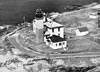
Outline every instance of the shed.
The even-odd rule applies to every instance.
[[[86,27],[81,27],[79,28],[78,28],[75,30],[76,36],[83,36],[88,34],[89,32],[88,28]]]

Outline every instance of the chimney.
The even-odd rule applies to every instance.
[[[98,13],[98,19],[97,24],[98,22],[98,28],[100,28],[100,11],[98,11],[97,15]]]
[[[46,13],[45,16],[45,22],[49,21],[47,20],[48,14],[49,13]]]

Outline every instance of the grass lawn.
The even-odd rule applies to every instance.
[[[87,38],[80,38],[82,39],[70,40],[68,42],[69,49],[66,51],[66,53],[69,52],[67,53],[74,52],[100,52],[100,45],[97,43],[92,41]],[[32,50],[38,51],[44,53],[54,53],[61,52],[65,52],[63,49],[59,49],[55,50],[49,47],[50,46],[45,46],[47,45],[43,42],[44,43],[40,43],[38,44],[34,43],[35,38],[32,39],[32,36],[28,34],[29,35],[25,35],[28,36],[26,37],[23,39],[23,38],[18,40],[22,41],[19,43],[23,44],[23,45],[28,47]],[[26,45],[24,41],[26,40],[24,39],[28,37],[30,38],[26,41],[27,43]],[[33,42],[32,43],[32,41],[33,41]]]
[[[44,42],[37,44],[35,43],[35,39],[36,37],[34,33],[29,29],[31,28],[27,28],[20,31],[20,36],[18,38],[20,42],[20,44],[24,46],[25,48],[25,46],[29,48],[28,49],[34,50],[37,51],[44,53],[52,53],[56,52],[65,51],[63,49],[59,49],[55,50],[46,45]],[[31,32],[30,33],[30,31],[31,31]]]
[[[99,51],[100,53],[100,45],[95,42],[92,41],[88,39],[81,39],[77,40],[69,41],[69,52],[80,52],[78,51],[83,52],[90,52],[88,51],[93,52],[98,52]]]
[[[35,41],[36,35],[33,33],[31,28],[29,27],[27,28],[25,28],[19,31],[19,32],[21,35],[20,39],[19,37],[20,44],[22,44],[22,45],[27,47],[31,49],[32,50],[38,51],[44,53],[53,53],[56,52],[54,53],[61,52],[65,52],[63,49],[59,49],[55,50],[49,47],[50,46],[46,46],[46,45],[43,41],[43,43],[36,44]],[[78,52],[100,52],[100,45],[99,44],[95,42],[90,40],[90,39],[83,37],[84,38],[80,38],[75,40],[68,40],[68,44],[69,48],[66,52],[67,53]]]

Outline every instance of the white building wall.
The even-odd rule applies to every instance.
[[[49,46],[49,44],[46,40],[46,45]]]
[[[36,27],[34,23],[33,26],[33,31],[36,35]]]
[[[89,18],[95,19],[99,17],[95,15],[89,15]]]
[[[63,48],[65,48],[67,45],[67,41],[64,41],[62,42],[66,44],[63,44]]]
[[[60,37],[64,38],[64,28],[63,26],[60,30]]]
[[[44,26],[44,20],[43,19],[39,20],[34,19],[33,23],[32,21],[33,27],[33,32],[36,33],[36,29],[43,29],[44,28],[43,24]]]
[[[57,35],[58,37],[58,28],[56,28],[55,27],[54,32],[52,32],[53,35]]]
[[[44,41],[45,43],[47,39],[45,38],[47,37],[44,37]]]
[[[62,37],[63,39],[64,35],[64,28],[61,27],[59,32],[57,27],[56,29],[55,27],[54,32],[51,33],[54,34],[58,36],[60,33],[60,37]]]
[[[49,29],[48,27],[48,31],[50,34],[51,37],[52,35],[52,29]]]
[[[67,41],[63,41],[61,42],[51,43],[50,46],[51,48],[56,49],[65,48],[67,45]],[[58,44],[61,43],[61,45]],[[56,45],[57,43],[57,47]],[[63,43],[64,43],[64,44],[63,45]]]
[[[89,13],[89,18],[93,18],[94,19],[98,18],[97,12],[91,12],[93,13]]]
[[[62,27],[61,27],[59,32],[58,29],[59,28],[55,28],[53,33],[52,29],[49,29],[48,27],[48,31],[50,34],[50,36],[55,35],[59,36],[57,35],[60,34],[60,37],[64,38],[64,28]]]

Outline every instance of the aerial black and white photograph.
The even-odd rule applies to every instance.
[[[100,72],[100,0],[0,0],[0,72]]]

